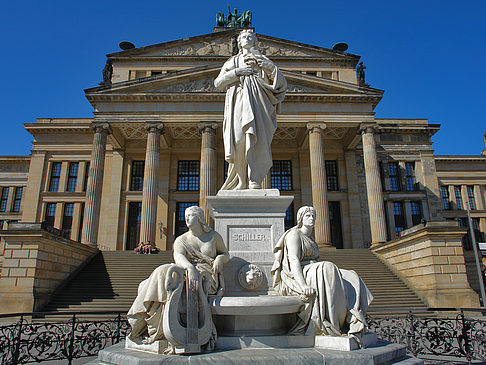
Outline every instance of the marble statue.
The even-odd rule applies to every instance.
[[[275,261],[272,268],[273,284],[274,288],[279,295],[290,296],[298,296],[304,303],[298,321],[290,332],[294,334],[317,334],[335,336],[347,335],[355,338],[359,344],[360,337],[366,333],[367,325],[365,317],[366,311],[373,298],[371,293],[355,271],[339,269],[334,263],[323,261],[319,262],[319,248],[311,236],[312,231],[315,224],[315,211],[313,207],[305,206],[300,208],[297,214],[298,224],[284,233],[274,249]]]
[[[137,344],[153,344],[154,342],[167,339],[170,345],[169,352],[178,353],[194,353],[211,350],[215,347],[216,333],[208,303],[208,295],[222,296],[224,291],[223,266],[229,259],[229,255],[222,238],[219,234],[207,226],[202,209],[196,206],[185,209],[185,220],[189,231],[176,238],[174,245],[174,258],[175,264],[164,264],[154,270],[150,277],[139,284],[137,296],[128,313],[128,320],[132,329],[128,339]]]
[[[225,160],[229,163],[227,179],[220,190],[259,189],[263,180],[272,166],[271,144],[277,125],[276,121],[277,105],[283,101],[287,87],[286,80],[275,64],[260,52],[257,47],[258,41],[256,35],[250,30],[243,30],[238,37],[239,53],[226,61],[214,83],[217,89],[223,89],[227,88],[224,112],[223,133]]]

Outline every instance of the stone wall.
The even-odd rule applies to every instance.
[[[429,307],[437,308],[442,307],[479,307],[479,296],[471,289],[467,279],[465,263],[461,240],[467,229],[458,227],[455,222],[429,222],[426,226],[420,225],[405,231],[401,237],[378,247],[373,248],[374,252],[426,302]]]
[[[5,240],[4,258],[2,272],[0,279],[0,313],[10,313],[40,311],[47,303],[57,287],[87,259],[98,253],[97,249],[67,239],[41,229],[41,224],[16,223],[11,225],[8,230],[1,233],[1,237]]]

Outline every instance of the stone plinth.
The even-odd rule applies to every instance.
[[[390,267],[402,279],[431,307],[479,307],[479,297],[470,287],[467,277],[461,239],[466,232],[465,228],[458,227],[456,222],[428,222],[426,227],[416,226],[404,232],[402,237],[391,241],[381,247],[377,247],[373,249]]]
[[[210,196],[205,199],[209,205],[212,215],[215,220],[215,230],[221,235],[229,250],[230,260],[224,267],[224,274],[226,286],[225,296],[251,296],[267,294],[271,289],[272,280],[270,270],[274,260],[273,247],[284,232],[284,221],[286,210],[294,198],[290,196],[281,196],[277,189],[245,190],[220,191],[217,196]],[[253,269],[253,273],[248,272]]]
[[[246,342],[242,339],[242,348],[238,350],[221,351],[211,353],[185,356],[175,355],[162,355],[126,349],[123,342],[100,351],[97,360],[88,363],[92,365],[101,364],[133,365],[189,364],[193,365],[200,364],[210,365],[229,364],[298,364],[354,365],[358,364],[363,365],[389,364],[420,365],[424,361],[406,356],[406,346],[379,340],[376,347],[347,352],[345,351],[329,350],[317,348],[297,348],[300,346],[292,346],[292,348],[269,348],[264,346],[266,341],[271,342],[271,335],[267,341],[264,337],[259,338],[263,347],[250,349],[244,347]]]
[[[376,346],[378,339],[376,333],[368,333],[363,335],[360,342],[361,346],[360,345],[355,338],[348,336],[315,336],[315,347],[318,348],[334,350],[345,351],[350,351],[357,350],[361,348],[367,348]]]
[[[59,285],[71,275],[87,259],[98,253],[97,249],[70,240],[42,230],[40,223],[11,223],[7,231],[2,231],[1,236],[5,241],[4,259],[2,273],[0,280],[0,313],[14,313],[38,311],[49,302],[51,296]]]

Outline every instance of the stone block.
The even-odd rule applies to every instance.
[[[32,258],[38,258],[39,254],[39,251],[37,250],[29,250],[29,256],[27,257]]]
[[[467,276],[466,274],[461,274],[457,273],[456,275],[455,273],[450,275],[450,278],[453,283],[464,283],[465,287],[469,287]]]
[[[9,270],[11,269],[4,267],[2,267],[1,274],[0,278],[1,277],[8,277],[9,275]]]
[[[448,262],[451,264],[460,264],[464,265],[465,264],[463,256],[449,256],[448,258]]]
[[[4,258],[11,258],[12,256],[13,251],[10,249],[5,249],[4,252]]]
[[[30,259],[26,258],[24,259],[20,259],[20,267],[36,267],[36,259]]]
[[[26,276],[29,277],[34,277],[35,275],[36,269],[34,268],[29,268],[28,267]]]
[[[315,336],[315,347],[325,349],[343,351],[352,351],[361,348],[356,339],[348,336]],[[371,347],[376,346],[378,339],[376,333],[366,333],[361,339],[361,344],[363,348],[367,348]]]
[[[457,266],[453,265],[442,265],[441,268],[442,273],[446,273],[444,274],[451,273],[457,273]]]
[[[25,268],[10,268],[9,271],[9,276],[12,277],[26,277],[27,275],[27,269]]]
[[[14,250],[12,253],[12,258],[28,258],[29,256],[29,251],[27,250]]]
[[[2,276],[0,279],[0,288],[4,288],[7,289],[12,288],[16,286],[17,278],[5,277]]]
[[[456,254],[455,249],[454,247],[439,247],[439,255],[443,256],[454,255]]]
[[[19,267],[20,261],[20,259],[9,259],[5,258],[2,266],[8,268],[14,268]]]
[[[17,278],[17,285],[18,287],[29,288],[33,288],[34,286],[34,278],[29,278],[23,277],[25,278]]]

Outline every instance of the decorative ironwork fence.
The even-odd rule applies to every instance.
[[[68,321],[51,321],[36,319],[41,316],[53,316],[53,311],[43,313],[26,313],[20,314],[20,318],[15,324],[0,326],[0,364],[10,365],[51,360],[67,360],[70,365],[73,359],[78,358],[97,355],[98,352],[106,347],[117,343],[125,338],[129,327],[125,313],[117,312],[66,312],[62,314],[72,316]],[[103,315],[103,319],[97,320],[90,320],[80,319],[81,314],[83,316],[90,315],[91,317]],[[25,317],[34,317],[28,321]]]
[[[0,319],[20,317],[14,324],[0,325],[0,364],[11,365],[52,360],[67,360],[69,364],[76,358],[95,356],[99,351],[124,339],[129,331],[129,325],[124,312],[50,312],[24,313],[12,315],[0,315]],[[486,320],[482,317],[475,318],[467,317],[461,308],[431,309],[435,316],[415,316],[411,310],[407,316],[380,316],[369,313],[368,318],[370,331],[378,333],[378,338],[407,345],[408,352],[418,357],[426,355],[447,356],[466,358],[469,362],[473,360],[486,360]],[[66,321],[41,319],[39,317],[55,318],[55,315],[69,315],[70,319]],[[459,313],[454,318],[447,318],[435,315],[440,312]],[[97,320],[82,319],[87,316],[104,316]],[[389,309],[390,313],[398,309]],[[404,308],[399,309],[403,312]]]
[[[471,318],[465,316],[464,310],[472,311],[468,309],[447,309],[433,310],[437,312],[445,311],[449,312],[453,311],[460,312],[455,317],[449,318],[438,316],[416,316],[411,310],[407,316],[397,317],[381,317],[368,315],[368,321],[371,332],[377,333],[378,337],[388,341],[407,345],[407,352],[417,357],[428,355],[445,357],[446,356],[466,358],[468,362],[475,360],[486,360],[486,317]]]

